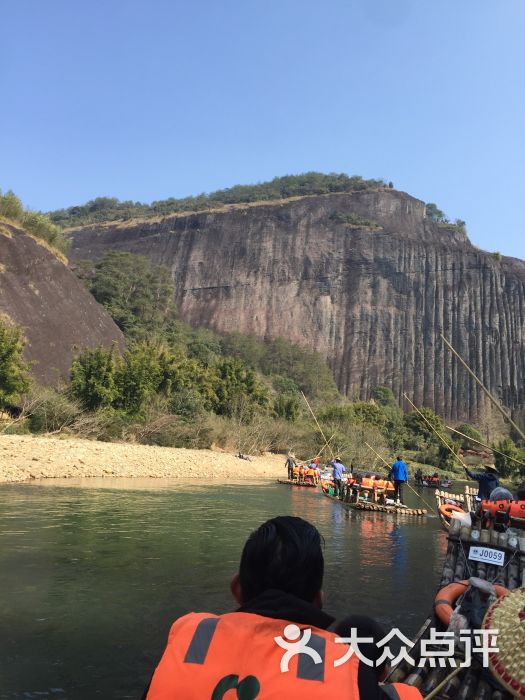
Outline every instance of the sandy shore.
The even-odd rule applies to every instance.
[[[115,443],[107,443],[76,439],[62,439],[50,437],[0,435],[0,482],[17,482],[35,479],[101,477],[128,477],[179,478],[185,480],[194,478],[236,481],[285,477],[284,456],[268,454],[247,461],[227,453],[209,450],[196,450]]]

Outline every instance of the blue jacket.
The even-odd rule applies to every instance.
[[[333,478],[336,479],[341,479],[344,472],[346,472],[346,468],[345,467],[341,462],[334,461],[332,462],[333,472]]]
[[[396,462],[392,465],[390,473],[391,478],[395,481],[399,481],[408,482],[408,473],[407,466],[405,462],[401,460],[396,460]]]
[[[488,500],[492,491],[499,486],[499,481],[496,474],[488,472],[484,473],[474,473],[467,469],[465,469],[467,475],[473,480],[478,481],[479,485],[477,497],[481,500]]]

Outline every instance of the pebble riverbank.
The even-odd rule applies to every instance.
[[[198,450],[149,446],[124,443],[107,443],[87,440],[37,436],[0,435],[0,482],[19,482],[36,479],[102,477],[148,477],[157,478],[204,479],[230,481],[279,478],[286,474],[283,455],[267,454],[245,460],[228,453],[210,450]]]

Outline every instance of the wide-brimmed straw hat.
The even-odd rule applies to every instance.
[[[523,697],[525,693],[525,660],[524,656],[525,634],[525,589],[521,588],[512,591],[500,598],[490,607],[486,614],[482,625],[484,630],[494,629],[499,630],[496,639],[497,649],[489,654],[489,663],[490,669],[498,681],[511,692],[514,697]]]
[[[486,466],[485,464],[485,469],[488,469],[497,473],[499,472],[494,464],[487,464]]]

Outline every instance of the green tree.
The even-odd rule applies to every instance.
[[[360,401],[354,401],[351,406],[354,422],[367,424],[381,429],[385,427],[386,421],[386,417],[384,412],[380,406],[372,402]]]
[[[453,455],[457,455],[460,447],[460,444],[444,436],[447,444],[445,445],[441,440],[437,447],[438,461],[437,465],[445,469],[449,469],[459,464],[459,460]]]
[[[0,320],[0,409],[4,409],[10,405],[18,399],[20,395],[28,391],[30,383],[28,373],[28,367],[24,361],[22,356],[24,345],[21,331],[15,327],[11,327],[4,323]]]
[[[473,426],[467,423],[459,425],[456,430],[464,435],[458,437],[460,445],[463,449],[470,449],[478,447],[478,443],[482,441],[482,436],[480,432]]]
[[[148,343],[141,343],[126,352],[125,356],[117,362],[115,374],[115,385],[117,392],[114,402],[115,407],[122,409],[131,415],[139,414],[146,404],[159,390],[163,377],[159,349]]]
[[[378,386],[373,389],[372,393],[372,397],[376,402],[382,406],[399,406],[394,396],[393,392],[390,388],[383,386]]]
[[[10,190],[3,194],[0,189],[0,216],[2,216],[15,221],[21,221],[24,215],[24,208],[20,199]]]
[[[200,402],[206,411],[216,411],[219,401],[216,391],[219,379],[213,367],[205,367],[194,358],[181,358],[173,355],[168,352],[161,353],[159,360],[162,372],[162,377],[159,390],[169,398],[174,397],[174,412],[177,413],[177,407],[176,395],[188,395],[188,392],[197,392],[200,397]]]
[[[502,477],[508,477],[514,474],[518,470],[519,464],[514,460],[520,460],[521,456],[519,449],[511,438],[505,438],[494,444],[495,451],[494,454],[495,465]]]
[[[427,203],[426,206],[425,213],[426,217],[433,221],[437,223],[444,223],[448,221],[443,211],[439,209],[435,203]]]
[[[291,422],[296,421],[299,415],[300,410],[300,406],[298,398],[296,395],[289,395],[281,394],[274,400],[274,415],[279,418],[283,418]]]
[[[422,437],[427,443],[441,443],[434,430],[445,439],[447,438],[446,428],[442,419],[431,409],[423,407],[418,411],[413,411],[405,415],[404,420],[407,430],[414,435]]]
[[[216,364],[215,369],[217,380],[215,392],[217,397],[217,405],[216,410],[217,414],[232,415],[240,402],[248,402],[253,409],[266,406],[268,402],[268,393],[257,377],[256,373],[239,360],[227,357],[222,359]]]
[[[108,350],[102,347],[84,350],[72,363],[71,376],[71,389],[73,396],[79,400],[87,410],[95,410],[99,408],[111,406],[118,396],[118,389],[115,382],[116,376],[116,362],[114,349]]]
[[[104,305],[122,331],[130,337],[137,339],[151,339],[152,335],[161,336],[166,331],[167,325],[175,318],[175,310],[173,302],[174,288],[169,271],[166,267],[153,265],[146,257],[121,251],[110,251],[95,267],[94,275],[89,282],[89,288],[99,303]]]

